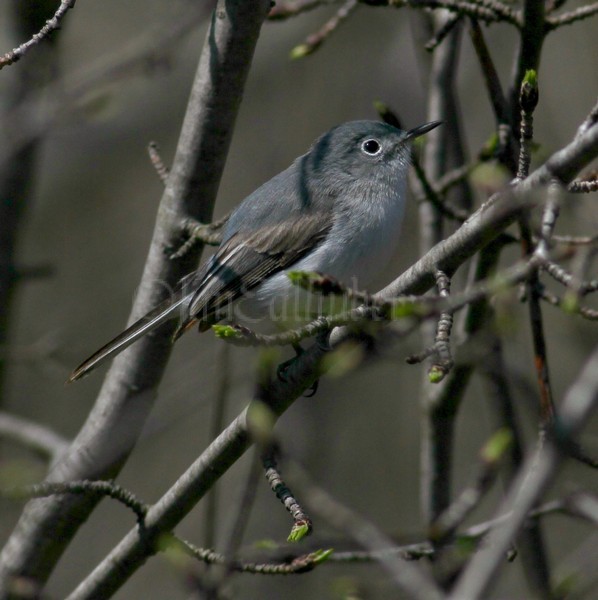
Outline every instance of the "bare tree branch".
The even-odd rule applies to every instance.
[[[15,441],[52,460],[57,460],[68,447],[70,442],[62,436],[56,433],[49,428],[23,418],[0,411],[0,437]]]
[[[78,109],[82,100],[88,95],[107,83],[113,83],[139,73],[146,73],[149,65],[159,64],[179,41],[197,26],[210,12],[216,0],[207,0],[199,5],[191,5],[186,8],[184,16],[178,13],[173,17],[162,24],[157,31],[145,32],[134,38],[123,48],[107,56],[102,56],[71,76],[58,78],[37,90],[30,90],[8,114],[2,133],[0,148],[0,165],[32,141],[47,133],[65,117]],[[37,85],[44,84],[43,80],[38,80]]]
[[[21,58],[32,48],[38,44],[52,32],[59,28],[62,20],[68,10],[74,7],[76,0],[61,0],[60,4],[52,18],[48,20],[39,32],[35,34],[26,42],[9,52],[0,57],[0,70],[6,66],[10,65],[16,62]]]
[[[315,52],[322,44],[339,26],[339,25],[349,17],[357,6],[357,0],[346,0],[342,7],[337,11],[335,15],[324,24],[318,31],[311,35],[301,44],[292,49],[290,56],[294,59],[302,58]]]
[[[516,219],[520,211],[531,208],[531,201],[524,196],[536,187],[545,185],[554,177],[565,183],[570,182],[577,173],[591,162],[598,154],[598,126],[595,124],[586,130],[563,149],[554,154],[525,180],[515,185],[512,190],[515,194],[511,201],[506,201],[505,196],[497,195],[492,198],[469,218],[454,234],[442,241],[395,280],[377,294],[381,297],[391,297],[403,294],[416,294],[428,290],[435,282],[434,276],[438,268],[451,276],[462,263],[490,241],[501,231]]]
[[[14,293],[19,283],[24,280],[20,278],[15,260],[15,254],[22,222],[27,213],[36,181],[35,173],[42,136],[30,137],[24,144],[16,144],[10,135],[0,141],[0,347],[2,351],[0,357],[0,400],[4,393],[4,380],[6,368],[6,357],[10,355],[9,340],[10,325],[13,312]],[[60,43],[47,44],[46,51],[39,54],[36,61],[26,61],[12,73],[3,74],[3,78],[15,77],[13,84],[4,88],[0,98],[0,137],[12,122],[12,115],[26,100],[31,94],[37,93],[39,88],[49,84],[56,76],[58,69],[57,54],[60,48]],[[46,3],[40,3],[36,6],[23,7],[22,3],[12,3],[12,26],[21,35],[32,35],[50,15],[53,8]],[[3,154],[8,155],[4,161]]]
[[[520,180],[495,195],[473,215],[457,105],[450,86],[456,75],[458,38],[464,16],[487,23],[505,22],[519,30],[520,44],[511,87],[519,89],[521,69],[538,66],[544,38],[552,29],[595,13],[595,4],[555,17],[560,1],[523,0],[522,11],[500,0],[361,0],[366,3],[416,7],[425,21],[434,9],[442,10],[443,24],[436,29],[435,77],[430,96],[432,112],[448,120],[443,140],[431,138],[426,151],[426,171],[430,176],[428,202],[424,200],[424,256],[377,295],[353,293],[353,300],[364,305],[347,312],[310,323],[299,335],[320,333],[318,341],[287,367],[283,379],[266,384],[260,396],[278,417],[329,367],[329,353],[347,339],[345,328],[330,328],[357,320],[403,318],[398,307],[411,305],[414,314],[388,328],[403,334],[434,314],[444,311],[440,339],[446,365],[452,360],[448,352],[449,314],[461,307],[462,335],[454,334],[456,366],[426,399],[431,425],[424,467],[424,489],[431,490],[429,506],[436,513],[450,502],[453,423],[470,376],[483,360],[464,357],[473,332],[492,316],[487,300],[501,290],[493,273],[502,248],[505,228],[540,204],[545,208],[540,236],[530,227],[520,238],[528,245],[525,260],[499,272],[505,287],[525,280],[533,283],[535,298],[543,298],[572,312],[571,301],[585,317],[598,311],[578,307],[583,295],[596,289],[589,268],[594,251],[592,238],[565,238],[588,245],[552,248],[560,239],[552,235],[555,213],[540,186],[566,187],[582,167],[598,156],[598,104],[588,116],[574,141],[529,176],[529,146],[524,117]],[[156,304],[193,268],[204,243],[219,241],[218,225],[209,221],[237,109],[260,26],[271,8],[266,0],[247,2],[219,0],[202,56],[171,174],[154,151],[153,161],[166,186],[140,290],[131,320]],[[7,595],[13,575],[40,590],[64,549],[98,501],[98,494],[84,495],[73,479],[114,477],[126,461],[153,404],[170,349],[170,332],[167,327],[131,348],[113,363],[89,420],[38,491],[61,495],[30,502],[0,557],[0,596]],[[233,570],[275,574],[300,573],[327,559],[330,551],[299,557],[298,563],[256,564],[236,560],[239,532],[223,556],[177,539],[172,530],[252,443],[253,430],[244,411],[151,509],[141,508],[143,519],[74,591],[70,598],[103,598],[118,590],[145,560],[163,549],[163,538],[187,554],[223,566],[222,584]],[[536,516],[542,514],[536,504],[560,462],[577,451],[573,442],[557,426],[555,435],[518,476],[498,517],[483,532],[498,542],[499,550],[485,547],[466,564],[454,591],[485,591],[515,533],[532,559],[524,568],[532,572],[535,594],[551,593]],[[505,100],[480,28],[474,21],[472,33],[496,113],[505,156],[497,156],[506,165],[515,155],[508,133],[518,116],[513,94]],[[365,546],[370,556],[394,550],[381,532],[315,489],[318,513]],[[24,128],[1,155],[19,159],[18,151],[68,109],[85,85],[60,91],[46,116],[29,120],[38,106],[34,98],[13,111]],[[450,585],[439,571],[405,570],[396,557],[380,559],[388,575],[414,597],[444,597],[438,585]],[[473,505],[470,492],[481,494],[484,482],[466,489],[444,523],[442,538],[451,536]],[[564,428],[583,419],[567,413],[571,396],[590,404],[579,385],[585,379],[598,391],[598,384],[586,370],[572,388],[564,405]],[[330,2],[323,0],[297,0],[274,7],[269,16],[287,17]],[[155,55],[151,42],[142,57],[122,56],[96,80],[117,75]],[[333,18],[310,42],[313,50],[347,16],[360,0],[346,0]],[[568,505],[568,513],[596,522],[596,499],[582,498]],[[569,287],[562,299],[541,288],[538,276],[543,268]],[[442,543],[420,544],[409,557],[434,556],[445,560]],[[396,298],[407,293],[424,294],[441,273],[446,282],[438,281],[442,298]],[[446,215],[464,221],[455,234],[442,241]],[[473,256],[466,290],[458,292],[458,271]],[[596,175],[570,185],[573,191],[593,191]],[[297,330],[260,339],[272,343],[297,339]],[[34,45],[34,38],[1,63],[16,60]],[[458,181],[457,203],[446,199],[447,186]],[[508,379],[492,376],[493,393],[497,394]],[[554,261],[574,257],[569,273]],[[240,503],[238,523],[244,526],[246,502]],[[512,532],[509,538],[491,528],[505,525]],[[284,489],[284,501],[291,505],[295,499]],[[165,33],[158,38],[167,45],[174,40]],[[188,23],[177,22],[178,31],[187,31]],[[98,493],[108,485],[100,479],[96,486]],[[492,253],[496,261],[482,274]],[[449,277],[457,291],[448,295]],[[270,477],[278,486],[278,473],[273,470]],[[221,594],[216,579],[212,595]],[[75,2],[62,0],[59,9]],[[295,516],[304,514],[292,504]],[[189,237],[181,248],[181,234]],[[51,0],[53,12],[60,0]]]
[[[107,597],[121,586],[147,559],[157,551],[155,544],[162,534],[172,530],[207,492],[213,485],[238,459],[250,447],[249,424],[246,408],[210,445],[179,479],[169,491],[148,510],[143,535],[136,528],[130,531],[85,580],[68,596],[69,600],[88,598]],[[285,381],[273,380],[268,393],[268,407],[276,417],[280,415],[318,378],[318,365],[328,349],[320,344],[315,344],[285,371]]]
[[[242,93],[261,25],[269,8],[268,0],[234,3],[222,1],[216,7],[198,68],[171,173],[158,212],[158,219],[140,287],[131,315],[131,321],[156,305],[197,262],[197,251],[178,261],[171,261],[165,251],[177,243],[181,221],[188,216],[209,222]],[[115,360],[106,378],[95,407],[67,453],[50,474],[49,481],[110,478],[119,471],[135,443],[152,406],[170,351],[171,328],[166,327],[155,336],[147,337]],[[80,497],[62,497],[32,501],[28,504],[14,532],[0,555],[0,588],[10,584],[11,576],[21,575],[36,581],[45,580],[71,538],[96,504],[96,500]]]
[[[565,445],[573,441],[587,422],[598,401],[598,349],[595,349],[566,395],[562,404],[555,433],[557,437],[528,456],[522,468],[513,482],[506,497],[496,512],[497,515],[511,513],[503,525],[490,533],[487,542],[471,560],[458,580],[449,597],[454,600],[483,597],[491,584],[493,577],[503,561],[503,556],[520,531],[529,512],[538,501],[556,475],[560,465],[566,456]]]
[[[547,31],[551,31],[564,25],[568,25],[595,15],[598,13],[598,3],[595,3],[580,7],[574,10],[555,16],[549,16],[546,21],[546,27]]]
[[[70,596],[69,600],[88,598],[106,595],[115,590],[155,551],[154,543],[164,531],[171,531],[222,474],[246,451],[250,444],[247,423],[247,414],[244,410],[207,449],[167,493],[147,513],[145,534],[141,538],[137,529],[130,531],[122,540]],[[516,194],[508,193],[509,200],[496,198],[478,211],[454,234],[436,246],[405,273],[378,294],[382,298],[410,292],[423,292],[434,284],[437,265],[442,265],[445,272],[451,272],[496,236],[523,211],[531,208],[531,203],[522,192],[544,183],[557,172],[572,179],[577,171],[583,168],[598,152],[598,127],[591,127],[564,149],[554,155],[525,181],[515,186]],[[284,381],[274,380],[268,392],[268,405],[275,415],[280,415],[306,390],[317,380],[321,373],[323,357],[328,354],[329,348],[318,341],[297,358],[285,371]],[[332,348],[342,342],[344,335],[343,329],[336,329],[331,336]]]
[[[301,486],[301,492],[309,498],[313,512],[319,515],[335,528],[343,532],[370,552],[375,553],[375,559],[390,576],[395,584],[408,593],[409,597],[418,600],[439,600],[445,596],[437,586],[418,566],[407,563],[401,562],[396,555],[383,550],[393,546],[392,542],[374,525],[347,507],[337,501],[323,489],[312,482],[305,471],[298,464],[292,463],[291,477]]]

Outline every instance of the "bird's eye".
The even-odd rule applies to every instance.
[[[375,139],[368,139],[362,143],[361,148],[363,152],[371,156],[377,155],[381,150],[381,146],[379,142]]]

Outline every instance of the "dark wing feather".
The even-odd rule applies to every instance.
[[[185,330],[190,322],[199,321],[202,331],[218,320],[218,311],[243,294],[261,283],[268,277],[292,265],[316,247],[327,235],[333,222],[328,214],[311,213],[289,221],[266,226],[249,234],[239,233],[233,234],[223,245],[214,257],[202,282],[192,299],[189,308],[189,318],[180,326],[179,331]]]

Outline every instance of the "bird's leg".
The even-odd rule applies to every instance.
[[[277,375],[280,380],[285,381],[285,373],[290,366],[298,357],[302,355],[305,351],[297,341],[291,344],[296,354],[296,356],[278,365],[277,370]],[[316,380],[306,391],[302,396],[309,398],[314,396],[318,388],[319,380]]]

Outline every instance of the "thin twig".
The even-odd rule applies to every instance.
[[[528,513],[527,517],[530,524],[542,517],[557,515],[565,515],[595,522],[597,502],[596,498],[586,493],[576,493],[571,496],[547,502],[533,509]],[[406,561],[417,560],[424,558],[435,559],[436,551],[430,542],[420,542],[406,545],[400,545],[373,551],[356,551],[356,550],[333,553],[328,560],[332,562],[370,562],[378,560],[381,555],[395,555]],[[501,526],[512,514],[508,513],[490,520],[473,525],[455,535],[455,543],[481,541],[493,530]]]
[[[389,5],[401,8],[405,6],[410,6],[414,8],[440,8],[464,16],[475,18],[485,23],[500,22],[505,22],[515,26],[521,29],[522,24],[520,15],[505,4],[496,0],[481,0],[477,3],[469,2],[465,0],[388,0]]]
[[[327,560],[331,554],[333,550],[319,550],[279,563],[257,563],[235,560],[231,562],[229,558],[222,554],[210,549],[199,548],[190,542],[175,536],[166,537],[166,546],[184,553],[207,564],[229,566],[233,571],[263,575],[289,575],[303,573],[310,571]]]
[[[428,371],[428,377],[432,383],[438,383],[443,380],[454,364],[453,361],[450,346],[450,338],[453,322],[453,317],[451,312],[441,312],[438,321],[434,346],[435,346],[434,360]],[[450,294],[450,280],[445,273],[439,270],[436,275],[438,292],[440,298],[449,298]]]
[[[545,28],[545,3],[534,0],[523,0],[523,8],[520,14],[521,24],[520,39],[508,96],[511,113],[510,122],[513,130],[517,135],[521,108],[520,101],[521,89],[528,72],[532,71],[537,74],[539,67],[541,53],[546,33]]]
[[[544,439],[548,429],[552,426],[555,411],[554,402],[550,380],[542,313],[538,291],[539,281],[538,272],[534,270],[526,284],[526,292],[534,351],[534,362],[540,394],[540,444]],[[533,138],[533,113],[538,102],[538,85],[535,71],[528,71],[521,85],[519,100],[521,110],[520,133],[520,150],[517,175],[516,180],[521,181],[527,178],[529,174],[531,142]],[[540,242],[534,251],[528,216],[522,216],[519,223],[520,227],[523,257],[534,255],[545,259],[548,252],[548,239],[551,235],[556,221],[554,210],[555,201],[548,203],[544,212],[542,234]],[[552,182],[553,189],[559,188],[558,183]],[[554,200],[556,191],[551,196]]]
[[[555,234],[553,237],[553,241],[558,244],[574,246],[579,245],[594,245],[598,243],[598,236],[571,236],[559,235]]]
[[[598,279],[592,280],[585,280],[575,281],[575,276],[564,268],[552,261],[546,260],[542,266],[543,270],[552,276],[554,280],[567,287],[572,287],[582,296],[598,290]]]
[[[321,550],[297,557],[290,561],[282,563],[258,563],[244,562],[228,558],[226,554],[221,554],[209,549],[200,548],[172,534],[165,534],[161,544],[161,549],[177,549],[205,563],[229,566],[234,571],[268,575],[285,575],[309,571],[326,559],[331,551],[325,551]],[[14,499],[37,498],[63,494],[84,494],[97,495],[101,497],[109,497],[119,502],[134,512],[141,527],[147,514],[148,506],[134,496],[134,494],[111,481],[76,481],[63,483],[45,483],[4,490],[0,491],[1,495]]]
[[[62,20],[68,10],[74,7],[76,0],[61,0],[60,4],[52,18],[48,20],[39,32],[33,35],[30,39],[11,51],[0,57],[0,70],[6,66],[13,64],[23,57],[28,51],[39,43],[52,32],[59,28]]]
[[[306,513],[282,478],[278,468],[275,454],[276,450],[273,448],[263,456],[262,461],[265,471],[265,475],[272,490],[283,504],[292,517],[294,524],[291,532],[288,537],[288,541],[298,541],[311,532],[313,527],[311,518]]]
[[[336,12],[334,16],[330,19],[316,32],[312,34],[301,44],[293,48],[290,54],[291,58],[296,59],[302,58],[315,52],[328,37],[337,29],[339,25],[349,17],[358,4],[357,0],[346,0],[342,7]]]
[[[539,291],[539,294],[541,298],[553,306],[561,308],[570,314],[577,314],[586,319],[591,320],[598,320],[598,310],[582,306],[572,306],[570,302],[564,302],[563,299],[542,287]]]
[[[446,201],[429,181],[418,159],[414,155],[412,162],[415,172],[423,190],[423,194],[417,198],[417,202],[420,203],[427,201],[443,215],[448,217],[458,222],[464,222],[471,215],[468,211],[454,206]],[[447,190],[454,185],[458,184],[462,179],[460,171],[456,179],[460,180],[450,181],[446,187]]]
[[[423,349],[419,352],[407,356],[405,360],[407,364],[413,365],[421,363],[434,354],[435,348],[433,345]]]
[[[484,298],[488,298],[530,278],[543,265],[543,257],[534,255],[528,259],[515,264],[491,278],[479,282],[459,294],[444,297],[436,296],[404,296],[387,300],[380,293],[369,297],[372,301],[369,306],[363,305],[329,316],[321,316],[300,327],[277,334],[260,334],[242,325],[213,325],[212,327],[217,337],[238,346],[261,346],[266,347],[292,345],[305,339],[328,331],[335,327],[372,321],[385,321],[397,319],[411,319],[419,322],[446,313],[452,313]],[[433,352],[427,352],[424,358]]]
[[[434,274],[439,266],[451,274],[465,261],[496,237],[523,212],[535,206],[534,198],[527,195],[529,191],[557,176],[567,183],[598,154],[598,128],[591,125],[582,130],[577,138],[551,157],[522,183],[503,193],[476,211],[461,228],[420,259],[399,277],[375,295],[385,299],[400,294],[423,293],[434,284]],[[246,411],[242,412],[233,422],[207,449],[167,493],[148,512],[146,523],[147,538],[141,547],[137,529],[131,530],[82,583],[78,591],[71,595],[71,600],[82,597],[82,591],[102,592],[108,589],[113,590],[124,582],[154,551],[150,542],[159,538],[163,532],[172,530],[222,474],[227,471],[249,447]],[[314,343],[286,369],[284,381],[273,380],[269,396],[269,406],[280,416],[321,374],[324,357],[347,337],[343,329],[331,333],[330,346]],[[501,548],[500,559],[505,554]]]
[[[562,14],[557,16],[549,16],[546,20],[546,32],[551,31],[565,25],[569,25],[581,20],[588,18],[598,13],[598,3],[593,3]]]
[[[225,427],[225,415],[231,379],[231,356],[230,347],[226,344],[222,344],[218,352],[216,359],[216,392],[212,408],[213,412],[211,418],[209,434],[209,440],[215,439],[219,433]],[[206,506],[204,522],[204,532],[205,546],[214,548],[216,540],[216,529],[218,506],[218,489],[216,485],[208,494],[206,500]]]
[[[493,108],[498,135],[498,146],[496,154],[499,159],[512,173],[515,169],[514,159],[515,153],[515,143],[513,135],[513,127],[511,121],[509,107],[500,82],[499,76],[488,48],[481,28],[476,19],[469,19],[469,31],[471,40],[478,58],[489,100]]]
[[[152,140],[148,145],[148,153],[152,164],[156,172],[162,183],[166,184],[167,179],[169,174],[169,170],[163,161],[160,155],[159,151],[159,147],[157,143]]]
[[[333,498],[330,494],[314,483],[305,470],[293,461],[289,466],[289,472],[293,479],[300,487],[302,493],[308,500],[313,513],[318,515],[330,526],[341,531],[369,551],[377,553],[375,557],[382,567],[391,577],[394,583],[408,593],[409,598],[424,600],[440,600],[444,596],[434,582],[422,571],[415,565],[398,562],[396,555],[376,552],[389,548],[394,545],[391,540],[370,522]]]
[[[457,13],[450,16],[445,22],[438,30],[435,34],[433,38],[428,41],[425,45],[425,49],[430,52],[431,52],[442,43],[442,42],[454,28],[458,24],[462,17]]]
[[[430,525],[428,536],[437,545],[443,545],[453,537],[457,529],[480,503],[494,482],[498,473],[498,467],[503,456],[511,442],[511,434],[508,430],[504,429],[498,431],[485,445],[480,454],[480,459],[476,474],[446,510]]]
[[[539,290],[538,292],[539,283],[537,273],[532,274],[526,284],[528,305],[534,350],[534,362],[536,370],[540,396],[540,430],[541,436],[545,435],[547,429],[552,425],[554,417],[554,402],[550,380],[547,359],[546,341],[545,340],[542,314],[539,302]]]
[[[297,344],[303,340],[329,331],[336,326],[348,325],[359,318],[353,309],[330,317],[321,316],[301,327],[289,330],[279,334],[261,334],[241,325],[216,325],[212,327],[217,337],[236,346],[247,347],[262,347],[283,346]]]
[[[185,242],[173,253],[169,256],[171,260],[176,260],[184,257],[196,247],[203,244],[217,246],[221,243],[222,237],[222,228],[226,223],[231,214],[229,211],[222,219],[206,224],[191,218],[184,219],[181,226],[181,231],[187,238]]]
[[[318,551],[296,557],[283,563],[258,563],[244,562],[229,558],[227,554],[221,554],[209,549],[200,548],[172,534],[165,534],[161,544],[161,549],[177,549],[205,563],[227,566],[233,571],[269,575],[285,575],[306,572],[325,561],[331,551]],[[134,494],[111,481],[75,481],[63,483],[45,483],[3,490],[0,491],[1,495],[14,499],[37,498],[63,494],[86,494],[113,498],[134,512],[141,527],[147,514],[148,506],[134,496]]]
[[[69,494],[103,497],[109,497],[119,502],[134,512],[139,523],[142,524],[149,506],[139,500],[133,493],[121,487],[113,481],[95,480],[82,480],[69,482],[45,482],[38,484],[5,490],[1,493],[12,498],[42,498],[50,496]]]
[[[436,336],[433,344],[419,353],[407,357],[406,362],[409,364],[416,364],[422,362],[429,357],[433,355],[434,359],[428,371],[428,377],[430,382],[435,383],[440,383],[451,369],[453,365],[453,361],[450,348],[450,336],[453,322],[453,318],[451,312],[441,312],[439,318],[436,329]],[[442,271],[438,271],[436,276],[439,298],[448,298],[450,294],[450,279]]]
[[[576,193],[589,193],[598,191],[598,178],[594,178],[590,180],[577,180],[572,182],[567,188],[569,192]]]
[[[494,62],[488,48],[482,31],[477,20],[473,18],[469,20],[469,29],[470,37],[478,58],[484,79],[489,99],[492,105],[497,123],[510,124],[507,103]]]
[[[463,165],[445,173],[441,178],[436,181],[435,188],[438,194],[444,195],[456,185],[462,183],[475,168],[479,164],[476,162]]]
[[[333,3],[333,1],[339,2],[341,0],[289,0],[281,2],[280,0],[274,4],[269,13],[267,18],[272,21],[283,20],[305,13],[321,6],[325,6]]]
[[[558,442],[551,440],[543,447],[538,447],[535,452],[528,457],[496,513],[498,515],[509,514],[503,524],[491,532],[487,539],[487,543],[474,555],[461,574],[449,596],[450,600],[461,600],[465,598],[484,598],[490,586],[508,548],[526,522],[529,514],[558,473],[558,468],[566,456],[566,442],[575,439],[589,419],[598,402],[598,348],[591,355],[565,396],[559,412],[558,429]]]
[[[382,555],[395,555],[406,561],[420,560],[422,558],[428,558],[433,559],[436,553],[435,550],[429,542],[421,542],[412,544],[396,546],[379,550],[370,551],[356,550],[333,553],[328,560],[331,562],[347,562],[351,563],[356,562],[370,562],[377,561]]]
[[[533,113],[539,100],[537,76],[534,70],[528,70],[521,84],[519,99],[519,105],[521,108],[520,133],[520,140],[519,161],[516,179],[520,181],[526,178],[529,174],[529,169],[531,162],[531,145],[533,138]]]
[[[0,437],[15,441],[55,461],[68,447],[70,442],[65,438],[51,430],[50,428],[6,412],[0,410]]]
[[[196,263],[198,252],[180,261],[170,261],[164,254],[164,248],[172,247],[180,236],[179,227],[183,218],[191,216],[209,222],[244,86],[262,24],[270,7],[268,0],[232,3],[220,0],[217,9],[219,17],[212,20],[198,65],[170,175],[158,211],[159,216],[140,285],[132,310],[132,318],[154,308]],[[162,377],[171,349],[172,324],[153,336],[147,337],[114,361],[93,409],[68,451],[53,471],[52,478],[63,480],[114,476],[122,467],[138,438],[156,397],[155,391]],[[21,572],[41,583],[45,580],[80,526],[97,504],[97,498],[63,496],[29,502],[0,557],[0,589]],[[114,590],[124,583],[126,570],[111,578],[106,587]],[[110,593],[96,590],[98,597],[108,597]],[[57,520],[62,524],[57,533]],[[136,569],[133,560],[129,568]]]

